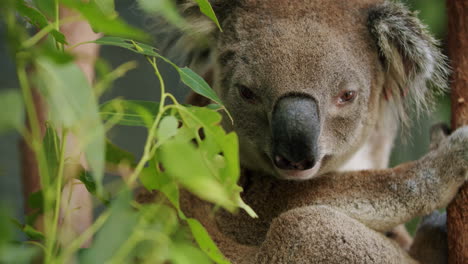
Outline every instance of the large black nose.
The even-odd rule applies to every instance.
[[[285,170],[306,170],[312,168],[316,163],[319,153],[317,141],[320,131],[320,123],[318,109],[316,101],[309,97],[293,95],[281,98],[276,104],[273,111],[271,127],[272,127],[273,149],[273,162],[277,168]]]

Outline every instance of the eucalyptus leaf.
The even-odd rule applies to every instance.
[[[52,17],[55,11],[55,9],[54,0],[33,0],[34,5],[45,15],[49,17]]]
[[[220,205],[230,211],[235,210],[235,203],[229,199],[229,195],[226,191],[221,183],[217,181],[217,180],[203,158],[202,154],[196,150],[194,146],[183,141],[179,141],[177,138],[169,140],[160,147],[160,157],[166,173],[177,180],[184,187],[201,198]]]
[[[176,65],[168,59],[160,55],[157,51],[157,49],[148,45],[131,41],[127,39],[116,37],[104,37],[92,42],[102,45],[109,45],[121,47],[143,55],[158,57],[168,63],[176,69],[179,74],[181,81],[195,92],[201,95],[206,97],[224,108],[221,100],[216,94],[213,90],[204,79],[190,69],[185,67],[181,68]]]
[[[73,62],[75,58],[72,54],[66,51],[61,51],[57,49],[56,44],[55,42],[50,40],[51,39],[45,39],[37,49],[34,49],[34,52],[38,55],[36,56],[41,56],[46,57],[58,64],[65,64]]]
[[[143,168],[141,174],[140,172],[139,178],[143,186],[149,191],[157,190],[161,187],[159,174],[156,170],[156,169],[151,167],[151,164],[149,167]]]
[[[4,111],[0,116],[0,132],[4,132],[10,130],[16,129],[17,130],[21,130],[24,126],[25,113],[24,112],[23,99],[21,95],[19,90],[8,89],[8,90],[0,91],[0,105],[3,107]]]
[[[96,4],[102,12],[103,13],[107,16],[109,17],[113,17],[118,15],[115,10],[115,7],[114,0],[99,0],[94,2],[96,3]]]
[[[157,130],[157,140],[161,143],[174,136],[177,134],[178,130],[179,121],[173,116],[165,116],[160,122],[159,126]]]
[[[178,27],[183,28],[186,23],[182,17],[179,13],[175,4],[173,0],[138,0],[140,8],[147,12],[159,15],[165,18],[169,22]]]
[[[43,194],[42,190],[38,190],[40,191],[33,192],[33,193],[29,195],[28,200],[28,206],[32,209],[37,209],[42,210],[43,208]]]
[[[106,163],[114,165],[124,164],[124,163],[132,166],[136,165],[136,160],[133,154],[119,147],[110,141],[111,140],[106,140]]]
[[[13,239],[14,231],[14,224],[9,220],[10,216],[10,210],[7,210],[3,205],[3,201],[1,205],[0,203],[0,235],[1,233],[0,237],[0,248],[4,245],[9,242]]]
[[[150,38],[147,33],[141,30],[130,25],[123,20],[113,14],[109,15],[107,10],[103,10],[99,4],[95,3],[98,1],[87,1],[65,0],[60,0],[64,5],[79,12],[85,18],[94,30],[95,32],[99,32],[105,34],[115,36],[126,37],[139,40],[149,40]],[[108,7],[104,8],[108,10]]]
[[[199,6],[201,12],[211,19],[218,27],[220,30],[221,32],[222,30],[222,29],[216,16],[215,12],[214,12],[212,7],[208,0],[195,0]]]
[[[171,249],[171,263],[178,264],[196,263],[199,264],[208,264],[212,263],[205,253],[204,253],[199,249],[189,244],[181,243],[174,245]]]
[[[216,172],[217,179],[221,182],[226,192],[231,195],[229,199],[235,203],[239,207],[245,210],[251,217],[257,217],[254,211],[241,200],[240,193],[243,189],[237,185],[240,174],[240,168],[238,148],[238,139],[236,133],[226,133],[219,124],[221,117],[219,113],[203,107],[190,106],[183,111],[180,111],[184,124],[193,130],[203,129],[204,139],[200,142],[198,147],[201,154],[210,170]]]
[[[88,172],[84,170],[82,170],[79,174],[78,178],[85,186],[88,192],[94,195],[96,194],[96,183],[92,175]]]
[[[101,181],[104,173],[105,161],[105,131],[100,119],[97,103],[94,93],[83,73],[76,64],[72,63],[64,64],[58,64],[47,58],[39,58],[36,62],[36,79],[42,94],[48,103],[49,113],[53,123],[57,126],[70,129],[79,141],[80,146],[84,152],[97,184],[97,192],[101,194],[102,188]]]
[[[119,37],[111,36],[106,36],[93,41],[88,42],[90,43],[94,43],[102,45],[107,45],[121,47],[121,48],[125,48],[139,54],[151,56],[161,56],[157,53],[157,49],[149,45],[142,43],[136,42],[132,40]]]
[[[182,82],[192,89],[196,93],[208,98],[220,105],[223,105],[221,101],[214,91],[208,84],[204,79],[190,69],[186,67],[182,68],[176,68],[176,69],[179,73]]]
[[[43,139],[43,147],[47,162],[47,166],[49,174],[52,178],[56,177],[58,172],[60,152],[60,140],[57,134],[55,129],[51,123],[46,123],[46,131],[45,135]]]
[[[37,240],[43,240],[44,238],[44,234],[41,232],[37,230],[33,227],[29,225],[25,225],[22,230],[30,239]]]
[[[154,157],[149,163],[148,167],[144,168],[142,172],[139,177],[140,181],[146,189],[150,191],[157,190],[163,193],[177,210],[180,210],[179,197],[179,190],[178,186],[174,180],[166,173],[159,170],[159,161]]]
[[[50,24],[48,20],[45,15],[35,8],[27,4],[22,0],[17,0],[16,4],[17,2],[16,10],[29,21],[32,25],[36,26],[39,30],[44,28]],[[62,33],[54,29],[50,31],[50,32],[57,42],[64,44],[67,44],[65,37]]]
[[[38,248],[28,245],[23,244],[23,245],[14,244],[10,243],[0,248],[0,263],[28,264],[33,263],[34,259],[38,254],[40,252]]]
[[[133,199],[130,191],[125,191],[120,193],[116,200],[113,201],[110,208],[110,215],[108,219],[97,233],[91,247],[80,254],[80,263],[100,264],[105,263],[113,257],[119,249],[127,240],[131,235],[134,230],[138,220],[138,212],[134,210],[130,205],[130,201]]]
[[[206,230],[201,224],[198,220],[191,218],[186,219],[186,220],[195,239],[200,248],[214,261],[219,264],[228,264],[230,263],[224,256],[218,248]]]
[[[105,121],[116,119],[116,124],[120,125],[129,126],[137,126],[148,127],[148,120],[154,120],[159,111],[159,103],[148,101],[128,100],[124,100],[116,99],[103,103],[100,107],[100,114],[101,118]]]

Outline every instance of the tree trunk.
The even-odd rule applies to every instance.
[[[464,0],[447,0],[448,16],[448,49],[453,71],[451,86],[452,112],[452,130],[468,124],[468,40],[468,1]],[[452,202],[447,209],[447,224],[448,232],[449,264],[464,264],[468,263],[468,184],[465,183],[454,200]]]

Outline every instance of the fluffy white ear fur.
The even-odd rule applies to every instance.
[[[408,123],[407,109],[408,101],[412,101],[417,112],[430,109],[434,94],[445,91],[447,85],[448,67],[446,58],[438,47],[439,43],[435,40],[413,12],[409,11],[403,4],[387,1],[382,4],[372,8],[369,12],[368,23],[369,30],[376,41],[386,73],[384,90],[385,96],[395,108],[397,115],[404,125]],[[431,82],[434,87],[432,90],[427,87]]]

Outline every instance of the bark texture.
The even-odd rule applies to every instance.
[[[448,18],[448,45],[449,55],[453,72],[451,86],[452,112],[452,128],[455,129],[468,124],[468,1],[464,0],[447,0]],[[449,264],[464,264],[468,263],[468,184],[465,184],[460,190],[458,195],[452,202],[447,209],[447,218],[449,257]]]

